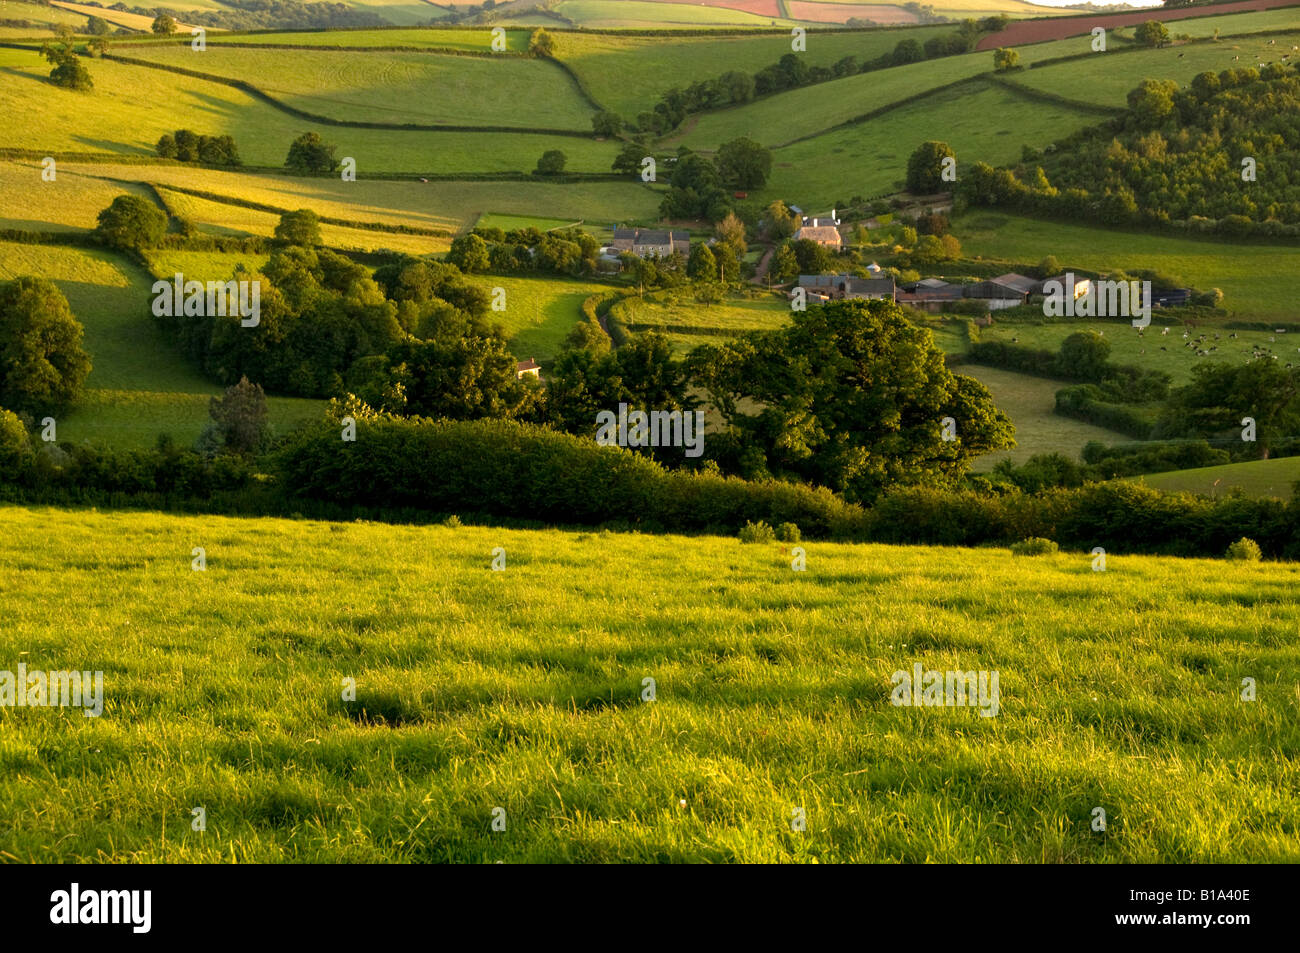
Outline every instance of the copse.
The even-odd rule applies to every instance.
[[[0,406],[36,414],[56,412],[74,404],[81,395],[85,380],[91,369],[90,358],[82,347],[83,327],[75,318],[65,296],[54,283],[44,278],[25,276],[0,285]]]
[[[160,14],[154,20],[151,25],[152,32],[157,35],[170,35],[177,32],[178,26],[174,18],[167,14]]]
[[[308,132],[301,135],[291,144],[284,167],[292,171],[308,173],[331,173],[338,168],[339,162],[335,157],[335,147],[324,142],[318,133]]]
[[[274,239],[284,244],[310,248],[322,245],[323,241],[318,214],[308,208],[283,213],[274,230]]]
[[[88,91],[93,88],[93,81],[79,56],[74,51],[71,40],[69,39],[58,45],[46,43],[42,48],[42,54],[54,67],[50,74],[51,81],[57,86],[78,91]]]
[[[906,181],[907,189],[914,194],[933,194],[944,190],[948,185],[943,178],[945,160],[955,159],[955,154],[946,142],[932,140],[923,143],[912,153],[908,160]]]
[[[230,166],[240,166],[241,162],[236,145],[232,137],[228,135],[216,136],[201,135],[187,129],[178,129],[174,133],[162,135],[156,145],[155,150],[158,156],[186,162],[200,162],[207,165]]]

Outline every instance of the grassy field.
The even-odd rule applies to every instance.
[[[337,155],[355,157],[359,178],[374,172],[444,173],[509,171],[530,172],[543,152],[558,148],[566,153],[569,171],[608,172],[618,145],[567,136],[376,130],[319,125],[296,119],[229,86],[149,68],[99,60],[88,66],[96,86],[91,94],[54,88],[47,80],[49,67],[35,51],[0,50],[0,98],[7,106],[0,124],[0,141],[10,148],[33,149],[58,157],[60,152],[91,152],[152,155],[158,137],[183,125],[203,135],[232,134],[246,164],[281,167],[291,142],[304,131],[315,131],[337,148]]]
[[[474,281],[488,289],[500,287],[506,290],[506,310],[487,314],[488,322],[500,324],[505,330],[511,351],[521,360],[533,357],[540,361],[549,361],[557,354],[564,340],[581,318],[581,303],[591,295],[610,290],[609,286],[592,282],[576,281],[555,278],[494,276],[475,276]]]
[[[786,324],[790,316],[790,305],[781,295],[751,299],[732,298],[713,304],[700,303],[685,297],[675,301],[658,301],[653,299],[625,298],[616,305],[611,313],[628,324],[647,325],[669,332],[686,333],[685,328],[707,328],[734,333],[756,330],[771,330]]]
[[[40,231],[73,231],[97,227],[97,213],[109,205],[115,197],[127,192],[148,198],[147,190],[137,184],[121,184],[87,177],[56,161],[54,182],[42,179],[42,165],[38,162],[16,162],[0,161],[0,228]]]
[[[310,208],[324,216],[360,222],[460,231],[468,228],[482,215],[527,216],[540,207],[552,210],[558,221],[606,224],[655,221],[661,192],[634,179],[627,182],[589,182],[558,184],[529,181],[484,182],[367,180],[362,173],[354,183],[335,178],[302,178],[164,165],[122,165],[85,163],[60,166],[78,172],[126,182],[145,182],[246,200],[280,209]],[[15,208],[22,208],[15,195]]]
[[[1159,489],[1174,492],[1188,492],[1221,497],[1229,487],[1240,487],[1248,497],[1274,497],[1282,499],[1292,499],[1294,485],[1300,480],[1300,457],[1287,457],[1147,475],[1133,479]]]
[[[650,108],[671,88],[717,77],[733,69],[751,73],[773,64],[791,50],[789,34],[729,37],[634,37],[610,35],[561,34],[557,39],[557,55],[577,73],[596,100],[629,119]],[[830,66],[845,56],[854,55],[862,62],[892,51],[904,37],[922,42],[953,28],[936,26],[904,30],[886,30],[843,33],[809,31],[804,61],[810,66]]]
[[[271,50],[213,47],[200,55],[183,46],[152,46],[138,53],[138,58],[248,82],[260,90],[297,109],[342,120],[421,124],[482,125],[568,129],[589,133],[593,108],[582,98],[572,80],[551,62],[523,57],[466,57],[433,53],[341,52],[318,49]],[[527,98],[528,109],[519,106]]]
[[[51,6],[87,16],[98,16],[112,25],[146,33],[150,32],[154,17],[111,9],[107,6],[94,6],[57,0],[51,0]],[[177,18],[178,31],[188,34],[192,26]]]
[[[460,29],[446,28],[431,28],[388,30],[358,30],[311,32],[283,32],[233,35],[212,38],[211,43],[261,44],[324,47],[417,47],[435,50],[441,49],[491,53],[492,27],[486,25]],[[506,34],[507,50],[513,52],[527,52],[530,32],[526,29],[507,29]],[[438,16],[438,9],[430,4],[431,16]]]
[[[175,215],[191,219],[200,225],[200,231],[207,234],[237,236],[258,235],[271,238],[280,219],[279,215],[200,198],[162,188],[160,192]],[[337,249],[367,251],[393,250],[416,255],[443,253],[450,247],[450,238],[346,227],[323,223],[320,227],[324,245]]]
[[[1103,575],[1074,553],[1027,559],[996,551],[807,543],[807,572],[793,572],[784,546],[745,546],[732,539],[232,519],[0,508],[0,654],[31,669],[103,671],[103,716],[56,708],[0,708],[1,850],[17,861],[690,861],[1293,862],[1300,858],[1292,821],[1300,807],[1296,761],[1276,754],[1300,746],[1297,712],[1299,566],[1122,557],[1123,540],[1098,540],[1113,554]],[[891,706],[891,673],[913,667],[999,672],[999,713]],[[1242,678],[1257,679],[1258,701],[1239,701]],[[1090,831],[1093,808],[1106,809],[1107,832]],[[488,570],[495,546],[507,551],[505,572]],[[191,831],[192,808],[206,808],[206,832]],[[206,572],[191,571],[193,547],[206,549]],[[494,807],[506,810],[506,831],[491,831]],[[806,811],[807,831],[792,831],[793,809]],[[345,678],[356,679],[356,701],[341,701]],[[640,701],[645,678],[655,679],[656,701]]]
[[[952,371],[979,380],[989,389],[997,407],[1009,416],[1015,427],[1016,448],[989,454],[978,459],[975,469],[982,472],[989,470],[1006,458],[1019,465],[1035,454],[1060,453],[1078,461],[1083,447],[1090,439],[1110,444],[1132,441],[1127,435],[1055,414],[1055,392],[1068,384],[976,364],[962,364]]]
[[[1225,318],[1232,317],[1247,320],[1294,321],[1292,276],[1300,269],[1300,247],[1201,240],[1144,232],[1112,230],[1098,227],[1051,222],[979,209],[957,218],[952,229],[962,243],[964,254],[1033,265],[1049,254],[1074,267],[1098,270],[1150,268],[1178,277],[1199,289],[1221,288]]]
[[[999,166],[1019,159],[1023,144],[1051,141],[1094,121],[1097,117],[1055,104],[1028,101],[1007,89],[974,84],[940,92],[871,120],[774,150],[772,177],[762,195],[785,198],[804,207],[827,208],[858,195],[869,197],[892,192],[904,185],[907,158],[917,146],[939,134],[956,152],[960,177],[962,164],[983,161]],[[1045,252],[1040,252],[1032,261],[1039,261]]]
[[[1014,337],[1018,346],[1057,351],[1066,337],[1081,330],[1100,331],[1111,346],[1110,362],[1159,370],[1170,373],[1176,386],[1190,382],[1193,368],[1199,364],[1212,362],[1243,363],[1252,360],[1255,353],[1277,354],[1279,363],[1300,363],[1300,334],[1280,335],[1258,331],[1232,331],[1210,327],[1184,327],[1182,323],[1162,324],[1159,312],[1153,312],[1151,327],[1142,332],[1125,322],[1079,320],[1054,324],[1020,324],[1000,323],[981,330],[981,340],[1011,342]],[[1215,346],[1215,351],[1204,357],[1197,356],[1196,349],[1205,350]],[[1196,344],[1196,339],[1203,334],[1207,337],[1203,343]],[[1163,327],[1169,327],[1169,334],[1162,334]],[[1183,333],[1191,335],[1184,341]]]
[[[1034,89],[1109,106],[1124,107],[1128,93],[1144,79],[1173,80],[1184,86],[1198,73],[1209,70],[1214,72],[1277,60],[1294,45],[1300,42],[1300,32],[1272,37],[1250,37],[1210,44],[1189,44],[1133,52],[1111,57],[1099,54],[1095,57],[1029,70],[1011,75],[1014,81]],[[1288,25],[1296,25],[1297,13],[1291,9]]]

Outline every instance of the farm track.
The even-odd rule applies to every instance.
[[[1268,10],[1296,6],[1296,0],[1241,0],[1241,2],[1196,7],[1167,9],[1153,9],[1131,13],[1116,13],[1074,17],[1060,17],[1044,20],[1027,20],[1013,21],[1002,31],[982,38],[976,46],[977,51],[988,51],[1003,47],[1017,46],[1062,39],[1087,34],[1095,27],[1110,29],[1138,24],[1151,20],[1170,21]]]

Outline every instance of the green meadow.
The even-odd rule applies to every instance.
[[[395,123],[525,127],[591,131],[592,106],[583,100],[570,77],[545,60],[519,57],[476,57],[404,52],[341,52],[311,48],[263,50],[214,46],[200,54],[187,47],[154,46],[138,53],[137,58],[247,82],[280,101],[303,111],[340,120]],[[530,108],[519,108],[525,97]]]
[[[1152,474],[1131,479],[1165,491],[1194,493],[1209,496],[1223,496],[1232,488],[1239,488],[1246,496],[1291,499],[1300,480],[1300,457],[1284,457],[1201,468]]]
[[[807,571],[793,572],[786,545],[743,545],[734,539],[239,519],[7,507],[0,510],[0,655],[6,668],[103,671],[103,715],[90,719],[74,708],[0,708],[4,857],[19,862],[745,861],[750,862],[1296,862],[1300,775],[1287,753],[1300,745],[1297,565],[1123,557],[1123,540],[1109,540],[1107,572],[1093,572],[1088,554],[1016,557],[1006,551],[805,543]],[[998,672],[998,711],[891,705],[892,672],[923,669]],[[505,549],[505,571],[490,571],[494,547]],[[193,808],[205,809],[206,831],[191,830]],[[1242,701],[1242,679],[1255,679],[1257,699]],[[1106,811],[1105,833],[1090,829],[1096,807]],[[192,570],[194,547],[205,549],[206,571]],[[505,831],[492,831],[493,809],[504,808]]]
[[[1229,243],[1213,238],[1200,239],[1150,232],[1126,231],[1048,221],[978,209],[955,218],[952,231],[960,238],[964,254],[1031,266],[1051,254],[1064,266],[1099,271],[1153,269],[1178,278],[1201,290],[1220,288],[1225,294],[1221,304],[1225,318],[1287,322],[1294,320],[1293,276],[1300,267],[1300,247],[1236,241]]]
[[[202,135],[232,134],[246,164],[282,167],[291,142],[304,131],[315,131],[337,147],[337,155],[354,157],[359,177],[369,173],[531,172],[543,152],[554,148],[566,152],[569,172],[608,172],[617,149],[616,143],[566,136],[343,128],[300,120],[227,85],[151,68],[101,60],[89,63],[95,87],[90,95],[54,87],[45,80],[50,69],[34,50],[0,50],[0,95],[5,101],[4,146],[56,154],[83,152],[152,156],[158,137],[183,125]]]
[[[511,350],[521,361],[533,356],[539,361],[550,361],[559,353],[564,340],[582,318],[581,305],[587,297],[612,290],[611,286],[590,281],[576,281],[548,277],[474,276],[472,281],[490,290],[499,287],[505,289],[505,311],[489,312],[485,319],[490,323],[502,325]]]

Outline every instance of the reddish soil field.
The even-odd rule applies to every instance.
[[[868,19],[881,24],[908,24],[917,22],[916,15],[900,7],[880,4],[862,4],[819,2],[808,2],[808,0],[787,0],[787,7],[792,18],[799,20],[844,24],[852,17]]]
[[[777,0],[657,0],[657,2],[676,3],[686,3],[697,6],[703,6],[730,9],[778,19],[781,15],[779,11]]]
[[[977,50],[988,50],[1060,39],[1089,33],[1096,26],[1108,28],[1135,25],[1152,19],[1166,21],[1220,14],[1260,11],[1297,5],[1296,0],[1243,0],[1238,2],[1188,8],[1167,9],[1157,8],[1130,13],[1105,14],[1079,17],[1061,17],[1044,20],[1026,20],[1014,21],[1001,32],[987,36],[978,43]]]

